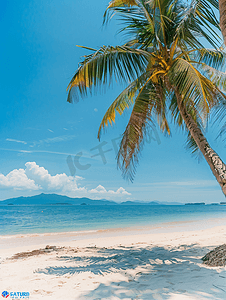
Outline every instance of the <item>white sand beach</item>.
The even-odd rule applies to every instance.
[[[0,292],[5,291],[14,292],[30,292],[30,299],[77,299],[81,300],[88,299],[108,299],[115,300],[119,299],[174,300],[183,300],[226,299],[226,267],[220,267],[210,268],[203,264],[201,258],[208,252],[217,246],[226,243],[226,219],[214,219],[203,222],[190,222],[166,223],[156,227],[117,229],[77,233],[35,234],[29,235],[1,236],[0,241]]]

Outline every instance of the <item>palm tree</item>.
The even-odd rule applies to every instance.
[[[113,14],[118,14],[125,25],[121,30],[130,38],[123,46],[104,46],[97,50],[92,48],[83,47],[92,53],[85,56],[68,87],[68,101],[72,102],[74,97],[84,96],[105,84],[111,84],[115,77],[117,81],[129,84],[113,102],[104,116],[99,128],[98,136],[100,140],[101,131],[107,126],[114,123],[117,112],[121,115],[126,109],[132,107],[131,115],[127,126],[123,134],[117,159],[118,164],[126,178],[133,180],[135,173],[140,151],[143,145],[144,137],[153,126],[157,123],[161,131],[169,135],[171,134],[169,122],[170,118],[180,127],[187,132],[188,145],[194,152],[200,150],[210,167],[224,194],[226,195],[226,166],[220,158],[210,146],[204,135],[204,131],[211,111],[218,117],[223,117],[226,97],[222,91],[223,84],[220,77],[226,75],[221,70],[225,64],[226,53],[216,47],[221,43],[212,26],[218,26],[218,22],[209,4],[203,0],[194,0],[187,5],[178,0],[112,0],[109,5],[104,16],[105,23]],[[202,40],[207,41],[213,49],[206,49],[203,45]],[[209,10],[205,11],[205,5],[209,5]]]

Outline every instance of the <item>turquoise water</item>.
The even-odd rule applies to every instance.
[[[154,225],[165,222],[170,222],[200,220],[205,220],[211,218],[226,218],[226,206],[214,206],[210,205],[196,206],[170,205],[164,206],[145,206],[141,205],[131,206],[122,206],[118,205],[110,206],[80,206],[66,205],[58,206],[48,205],[42,206],[0,206],[0,235],[26,234],[33,233],[59,232],[92,230],[114,228],[136,226]]]

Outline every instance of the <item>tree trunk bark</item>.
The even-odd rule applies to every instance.
[[[178,91],[176,90],[175,89],[175,93],[177,100],[178,107],[181,115],[188,129],[196,143],[198,147],[204,156],[211,169],[213,174],[220,185],[223,192],[226,197],[226,166],[220,158],[216,153],[210,146],[207,140],[204,136],[201,130],[191,116],[187,113],[186,108],[183,103],[182,98]]]
[[[221,31],[224,39],[225,47],[226,45],[226,0],[219,0],[219,4],[220,20],[220,25]]]

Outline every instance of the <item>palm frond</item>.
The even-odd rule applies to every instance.
[[[86,96],[88,89],[92,93],[93,88],[112,83],[113,77],[120,82],[126,82],[135,80],[138,76],[144,72],[145,70],[149,55],[148,52],[138,49],[133,49],[129,47],[123,46],[104,46],[89,55],[84,56],[84,60],[80,64],[80,66],[73,77],[67,89],[68,91],[68,102],[73,102],[73,95],[76,96],[74,87],[76,87],[77,92],[82,96]]]
[[[193,52],[194,59],[202,65],[203,63],[219,71],[221,70],[225,70],[226,64],[226,53],[222,50],[224,49],[207,49],[203,48],[201,49],[195,49],[197,50]]]
[[[225,141],[226,137],[226,97],[224,93],[218,93],[217,96],[217,104],[214,106],[212,116],[212,120],[213,124],[217,122],[218,128],[220,127],[219,133],[217,137],[218,138],[220,137],[224,139]]]
[[[219,23],[211,6],[216,4],[215,1],[197,0],[192,0],[191,5],[185,6],[181,6],[180,10],[182,10],[181,15],[180,21],[177,25],[176,31],[179,38],[180,42],[188,44],[191,48],[205,48],[200,40],[200,36],[204,37],[206,41],[208,41],[215,49],[221,45],[221,40],[220,36],[216,33],[216,28],[219,29]]]
[[[218,70],[208,65],[204,64],[201,65],[200,69],[213,83],[215,85],[221,90],[224,91],[226,91],[226,73]]]
[[[142,0],[112,0],[109,4],[104,14],[104,16],[103,23],[107,23],[108,20],[115,14],[119,13],[123,14],[132,13],[135,11],[137,15],[145,17],[152,26],[154,26],[153,21],[149,12],[149,5],[147,5],[146,1]],[[134,7],[136,7],[135,9],[134,11]]]
[[[136,1],[134,0],[114,0],[110,1],[110,2],[107,8],[107,9],[123,6],[130,6],[128,7],[132,6],[137,5]]]
[[[219,4],[217,0],[197,0],[193,1],[196,2],[196,15],[197,15],[196,19],[200,20],[200,23],[207,27],[210,31],[214,32],[214,28],[210,26],[210,24],[220,30],[219,21],[216,17],[216,15],[214,11],[214,9],[219,9]]]
[[[134,100],[139,92],[139,91],[145,83],[147,80],[149,76],[148,76],[150,72],[147,72],[143,74],[129,85],[114,101],[108,109],[105,114],[103,118],[99,127],[98,135],[98,139],[100,139],[100,135],[102,130],[110,124],[111,126],[115,121],[116,114],[118,111],[119,115],[122,115],[125,110],[125,109],[130,107],[134,104]]]
[[[152,108],[152,113],[153,117],[157,122],[161,131],[166,135],[170,136],[171,135],[170,128],[166,115],[167,115],[167,107],[166,103],[167,99],[167,90],[163,84],[156,83],[155,86],[154,90],[156,95],[155,97],[155,101],[153,103],[153,98],[151,98],[152,100],[151,104]],[[152,93],[152,97],[154,95],[153,91]]]
[[[178,108],[177,101],[175,93],[172,93],[170,98],[170,109],[174,123],[180,127],[178,128],[180,128],[187,133],[187,137],[185,147],[191,154],[200,160],[202,156],[201,152],[198,146],[188,130],[187,126],[186,126]],[[195,108],[195,106],[191,99],[188,106],[187,104],[186,110],[187,112],[192,118],[200,129],[202,130],[202,133],[205,129],[205,125],[203,123],[198,111]]]
[[[187,131],[188,130],[182,117],[179,110],[175,93],[171,93],[170,98],[170,102],[169,109],[171,112],[172,119],[176,125],[184,131],[184,130]],[[189,102],[188,100],[186,104],[186,110],[187,112],[198,125],[203,132],[205,129],[205,125],[202,121],[202,117],[197,109],[196,110],[195,104],[192,98],[189,98]]]
[[[176,96],[174,92],[172,92],[169,96],[169,109],[171,112],[171,116],[173,121],[178,127],[182,127],[183,130],[185,127],[185,125],[183,119],[181,115],[178,107],[177,100]]]
[[[198,146],[193,138],[190,133],[191,132],[188,132],[187,137],[186,143],[185,145],[185,149],[191,153],[191,155],[198,159],[200,161],[203,157],[203,156]]]
[[[148,89],[143,89],[142,93],[138,99],[136,99],[132,113],[129,121],[123,136],[118,154],[117,161],[119,167],[122,171],[123,177],[132,181],[133,181],[139,159],[139,155],[143,145],[144,138],[148,124],[151,120],[150,116],[149,99],[149,93]]]
[[[103,18],[103,24],[107,23],[111,16],[114,15],[115,8],[123,7],[127,7],[129,8],[133,6],[136,6],[136,1],[134,0],[113,0],[111,1],[110,1],[106,10],[105,11]]]
[[[120,147],[118,154],[117,161],[119,167],[122,171],[123,177],[132,181],[133,181],[136,172],[136,168],[138,164],[139,160],[139,155],[143,147],[144,142],[144,138],[154,126],[154,120],[152,116],[154,113],[154,108],[156,104],[156,99],[161,97],[159,93],[160,86],[157,90],[155,86],[150,80],[147,85],[142,90],[136,98],[132,113],[121,142]],[[168,124],[166,119],[164,124]],[[167,125],[164,126],[167,127]]]
[[[155,43],[155,37],[154,26],[148,22],[145,18],[130,16],[132,15],[125,15],[127,16],[123,16],[123,22],[125,25],[120,31],[119,29],[119,33],[123,33],[125,37],[129,37],[128,42],[127,40],[126,45],[139,48],[142,49],[146,49],[151,46]]]
[[[172,85],[177,87],[185,102],[191,99],[195,105],[195,108],[202,113],[204,119],[214,105],[216,103],[215,98],[216,87],[211,81],[204,76],[189,62],[182,58],[179,58],[174,61],[171,71],[169,73],[170,80]]]

